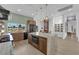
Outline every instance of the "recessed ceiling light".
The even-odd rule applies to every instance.
[[[22,11],[22,9],[17,9],[18,12]]]
[[[72,11],[72,8],[71,8],[69,9],[68,10],[68,11]]]
[[[32,13],[32,17],[34,14],[35,13]]]

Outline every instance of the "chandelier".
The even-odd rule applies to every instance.
[[[41,11],[36,10],[35,12],[36,14],[35,13],[36,18],[42,20],[40,21],[44,20],[48,20],[48,15],[47,10],[48,12],[47,8],[48,10],[48,4],[44,4],[46,5],[40,6],[39,10]],[[40,15],[39,13],[40,11]],[[43,15],[43,13],[44,13],[44,14]]]
[[[44,17],[42,19],[48,20],[48,15],[47,10],[48,4],[45,4],[45,9],[44,10],[46,11]],[[42,16],[43,9],[42,11],[43,7],[41,6],[40,8],[42,17],[43,15]]]

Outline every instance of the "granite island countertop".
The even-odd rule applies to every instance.
[[[39,32],[33,32],[28,34],[36,35],[42,37],[48,38],[52,36],[55,36],[49,33],[45,33]]]

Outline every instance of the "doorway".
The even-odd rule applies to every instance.
[[[70,39],[76,39],[77,38],[76,35],[76,27],[77,29],[76,25],[77,27],[76,16],[74,14],[73,16],[69,16],[68,15],[66,24],[67,26],[67,37]]]

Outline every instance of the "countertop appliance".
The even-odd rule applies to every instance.
[[[1,36],[0,37],[0,55],[12,55],[13,49],[12,45],[12,41],[10,39],[10,35],[3,35]]]
[[[10,41],[10,39],[9,35],[2,35],[4,36],[0,36],[0,43],[6,42]]]

